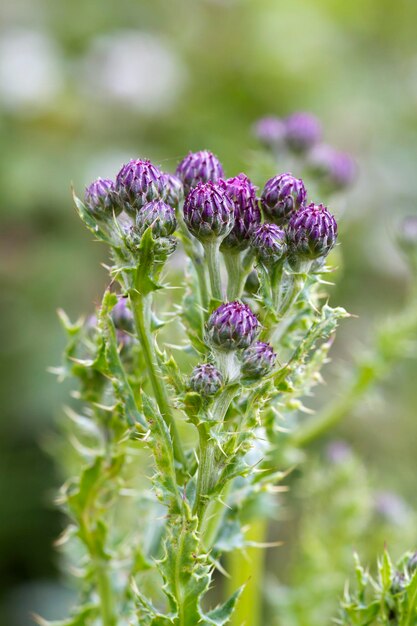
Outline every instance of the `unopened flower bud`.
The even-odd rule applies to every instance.
[[[417,569],[417,552],[414,552],[410,557],[408,560],[407,564],[407,568],[410,574],[413,574]]]
[[[354,182],[356,174],[356,164],[350,155],[336,150],[330,146],[325,144],[319,144],[312,149],[308,155],[307,165],[310,170],[331,192],[340,190],[350,186]]]
[[[174,209],[166,203],[161,200],[154,200],[144,205],[136,214],[136,228],[141,235],[148,227],[152,227],[152,232],[155,237],[168,237],[176,230],[176,219]]]
[[[293,259],[306,260],[312,260],[326,256],[335,245],[337,238],[337,224],[334,217],[323,204],[317,205],[313,203],[301,209],[292,215],[288,225],[287,236],[288,250],[289,254]]]
[[[245,350],[242,356],[242,360],[241,373],[247,378],[260,378],[270,373],[274,367],[277,356],[270,344],[265,342],[257,341]]]
[[[288,117],[285,122],[286,128],[285,137],[287,145],[296,152],[303,152],[309,149],[321,139],[322,131],[320,121],[313,115],[306,112],[297,112]]]
[[[254,124],[253,133],[258,140],[266,147],[271,149],[275,149],[280,147],[284,141],[286,128],[285,122],[280,118],[273,116],[269,116],[260,119]]]
[[[132,332],[134,327],[134,320],[132,312],[129,308],[127,298],[119,297],[118,301],[111,311],[111,317],[113,322],[116,329],[122,331]]]
[[[398,241],[402,248],[406,251],[417,251],[417,215],[412,216],[408,216],[403,219],[400,225],[398,235]]]
[[[163,173],[161,177],[162,191],[162,198],[166,203],[175,208],[178,208],[179,205],[184,196],[184,190],[183,185],[180,179],[176,176],[172,174],[167,173]]]
[[[137,211],[150,201],[158,199],[162,196],[162,191],[161,171],[148,160],[136,159],[138,160],[132,160],[122,167],[117,175],[115,187],[118,200],[122,209],[131,215],[135,215]]]
[[[305,203],[306,197],[306,190],[302,180],[294,177],[289,173],[283,173],[283,174],[275,176],[267,181],[261,196],[261,206],[266,217],[279,224],[287,220],[292,212],[296,211]]]
[[[287,252],[286,234],[285,231],[277,225],[269,223],[264,223],[258,227],[258,228],[253,235],[251,245],[258,259],[267,266],[272,266],[279,262]]]
[[[99,178],[88,186],[85,191],[85,206],[93,217],[100,220],[113,215],[113,214],[118,215],[121,211],[121,209],[115,201],[115,187],[112,180]]]
[[[190,389],[204,397],[214,396],[221,387],[223,383],[223,379],[221,374],[216,367],[210,364],[200,364],[195,367],[190,378],[189,383]]]
[[[206,183],[199,183],[187,196],[184,203],[184,221],[190,232],[203,243],[218,238],[222,239],[229,234],[234,224],[234,206],[232,201],[223,188],[218,184],[208,182]]]
[[[183,182],[185,194],[188,194],[191,189],[195,187],[200,183],[215,182],[224,177],[224,173],[222,165],[215,155],[206,150],[193,153],[191,151],[179,164],[176,170],[176,175]]]
[[[252,235],[260,223],[261,219],[261,215],[256,196],[256,189],[247,176],[241,173],[237,176],[226,180],[220,180],[219,184],[226,192],[233,202],[234,208],[234,225],[231,231],[222,242],[222,250],[226,249],[237,251],[241,251],[248,247]]]
[[[207,323],[207,337],[214,347],[226,351],[230,351],[244,349],[250,346],[255,339],[259,329],[259,323],[257,318],[248,306],[238,301],[224,303],[212,313]]]

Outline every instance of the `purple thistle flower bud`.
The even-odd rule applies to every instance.
[[[203,150],[195,153],[190,152],[179,164],[176,170],[176,174],[183,183],[185,194],[188,194],[191,189],[195,187],[200,183],[215,182],[224,177],[223,167],[217,157],[207,150]]]
[[[123,166],[117,175],[115,187],[117,196],[121,207],[128,213],[134,216],[137,211],[150,201],[160,198],[162,194],[162,190],[161,171],[148,160],[136,159],[138,160],[132,160]]]
[[[399,228],[398,237],[399,243],[406,252],[413,251],[417,250],[417,215],[410,216],[406,216],[402,221]]]
[[[321,139],[322,131],[321,125],[318,119],[312,114],[305,112],[296,112],[287,118],[285,122],[286,126],[286,130],[285,137],[287,145],[293,150],[297,152],[303,152],[309,149]]]
[[[162,198],[166,203],[175,208],[177,208],[184,196],[184,190],[183,185],[180,179],[176,176],[172,174],[167,173],[163,173],[161,177],[161,182],[163,190],[162,193]]]
[[[328,186],[331,191],[335,191],[340,190],[349,186],[353,183],[356,175],[356,166],[355,162],[349,154],[338,151],[326,144],[319,144],[312,149],[308,156],[308,166],[311,171]]]
[[[286,123],[281,119],[274,116],[270,116],[259,119],[253,126],[253,133],[260,142],[268,148],[277,148],[281,146],[284,140],[286,131]]]
[[[89,212],[97,219],[102,219],[111,216],[113,212],[117,215],[122,211],[115,201],[115,196],[114,192],[115,188],[113,181],[106,179],[99,178],[88,186],[85,191],[85,205]]]
[[[152,232],[155,237],[169,237],[176,230],[176,221],[175,212],[173,208],[161,200],[154,200],[144,205],[136,214],[136,228],[139,234],[142,234],[148,227],[152,227]]]
[[[302,180],[294,177],[291,173],[283,173],[272,178],[267,181],[261,196],[261,206],[266,216],[273,221],[277,223],[281,223],[288,218],[291,213],[297,210],[305,203],[306,197],[306,190]]]
[[[200,364],[195,367],[190,378],[189,383],[190,389],[204,397],[214,396],[221,387],[223,383],[223,377],[216,367],[210,364]]]
[[[132,332],[134,327],[134,321],[133,314],[128,305],[127,298],[119,297],[118,301],[111,311],[111,317],[115,327],[117,330],[122,331]]]
[[[198,239],[202,242],[208,241],[218,238],[223,238],[229,234],[234,224],[234,204],[223,188],[218,184],[209,182],[205,183],[199,183],[187,196],[184,203],[184,221],[190,232]]]
[[[251,245],[257,256],[257,258],[267,266],[272,266],[279,262],[283,257],[287,251],[286,234],[284,230],[275,224],[268,223],[264,223],[258,227],[258,228],[253,235]]]
[[[244,377],[249,378],[260,378],[270,373],[274,367],[277,356],[270,344],[265,342],[257,341],[245,350],[242,356],[242,364],[241,371]]]
[[[226,351],[238,350],[247,348],[252,344],[256,337],[259,327],[259,323],[257,318],[248,306],[238,301],[223,304],[213,311],[207,323],[207,335],[210,342],[217,348]]]
[[[219,184],[226,192],[233,202],[234,206],[234,225],[230,233],[225,238],[222,243],[222,249],[232,249],[236,251],[244,250],[249,245],[252,234],[260,223],[261,219],[261,214],[258,205],[256,195],[256,188],[245,174],[242,173],[237,176],[226,180],[220,180]]]
[[[304,260],[312,260],[326,256],[335,245],[337,237],[337,224],[334,217],[323,204],[317,205],[312,203],[306,207],[301,209],[292,215],[288,225],[287,235],[288,251],[292,258]]]
[[[410,574],[412,574],[416,571],[417,567],[417,552],[414,552],[409,558],[407,562],[407,568]]]

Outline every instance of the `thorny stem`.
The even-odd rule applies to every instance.
[[[224,298],[223,290],[221,281],[220,258],[220,251],[219,253],[220,242],[218,239],[214,239],[205,243],[204,246],[205,255],[209,273],[211,289],[211,294],[213,298],[222,301]]]
[[[162,416],[169,428],[173,444],[174,454],[177,461],[181,463],[184,468],[186,467],[186,461],[175,422],[169,402],[167,394],[158,365],[152,337],[149,329],[150,305],[150,295],[144,296],[136,291],[131,289],[130,294],[131,304],[137,331],[147,368],[155,399]]]

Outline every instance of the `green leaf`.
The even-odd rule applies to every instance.
[[[73,199],[75,204],[76,209],[80,217],[83,222],[92,233],[99,239],[113,246],[115,243],[110,236],[98,221],[94,219],[91,215],[87,210],[84,204],[76,195],[74,190],[72,190]]]
[[[206,626],[212,625],[217,626],[223,626],[228,623],[233,612],[237,602],[243,590],[244,586],[241,586],[225,603],[211,611],[206,615],[206,621],[200,622]]]

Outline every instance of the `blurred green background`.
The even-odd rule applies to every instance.
[[[169,171],[188,150],[207,148],[218,154],[230,176],[252,163],[257,145],[249,130],[255,119],[266,114],[285,115],[295,110],[312,110],[323,122],[326,140],[356,155],[360,171],[359,181],[346,200],[341,233],[344,260],[331,299],[359,316],[343,324],[333,354],[335,365],[321,399],[336,395],[338,374],[369,341],[375,320],[401,309],[411,280],[394,243],[395,225],[403,215],[417,213],[417,4],[415,0],[309,0],[117,0],[10,0],[0,8],[0,180],[1,372],[2,416],[0,428],[0,624],[27,626],[29,609],[57,618],[72,591],[60,582],[59,561],[52,544],[63,523],[52,504],[52,495],[62,479],[45,449],[68,392],[46,370],[58,362],[65,340],[54,311],[61,306],[73,317],[93,310],[108,279],[99,262],[106,262],[105,249],[93,241],[73,211],[70,196],[71,181],[79,192],[96,176],[113,177],[123,161],[145,155]],[[366,465],[364,472],[376,490],[391,490],[405,500],[407,509],[417,508],[417,493],[415,488],[417,425],[417,363],[409,359],[396,367],[389,380],[331,435],[346,439]],[[279,571],[284,552],[273,551],[270,568]],[[314,452],[320,459],[321,445]]]

